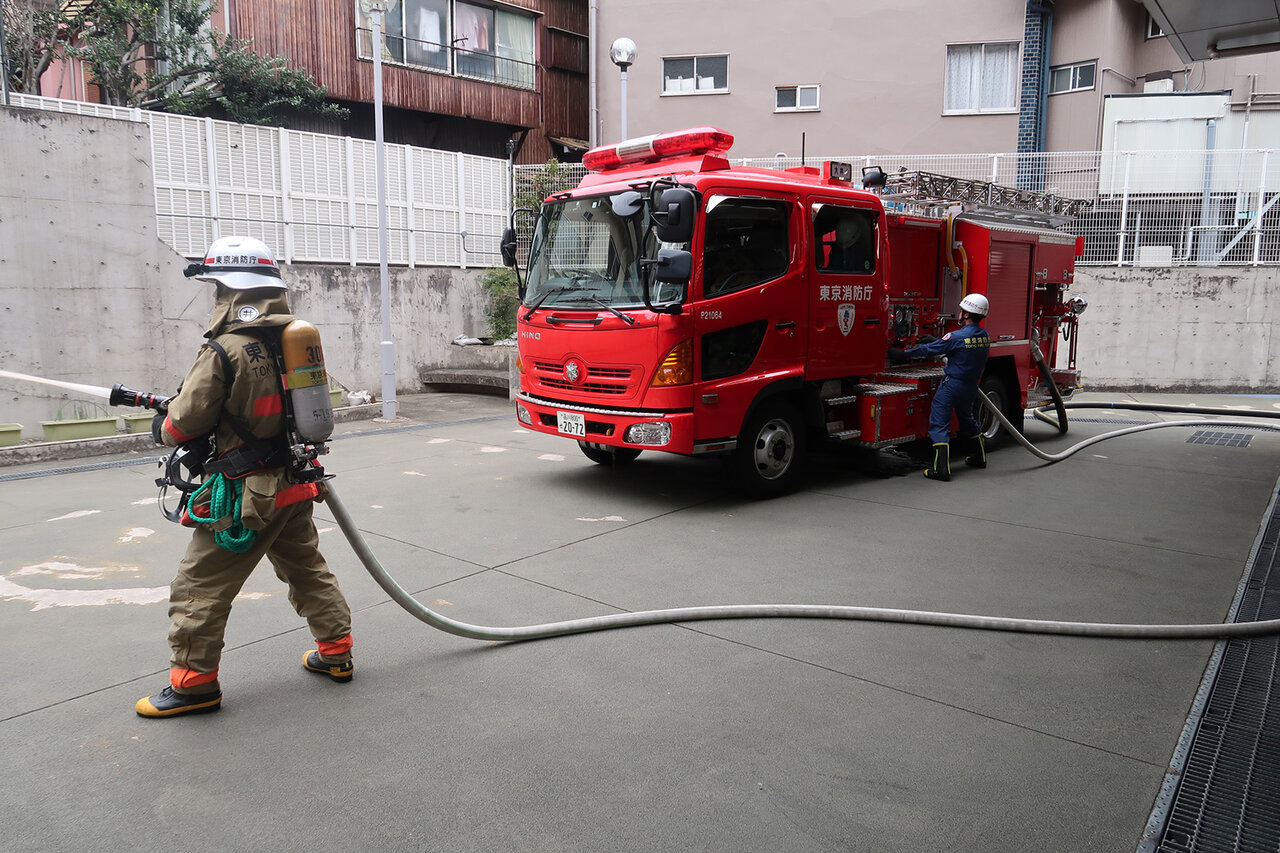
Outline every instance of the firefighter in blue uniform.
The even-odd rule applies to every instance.
[[[933,451],[931,464],[924,472],[927,478],[942,481],[950,481],[949,447],[951,414],[955,413],[959,427],[959,436],[966,446],[966,466],[977,468],[986,468],[985,446],[982,433],[972,411],[989,352],[990,340],[987,332],[981,325],[989,311],[989,301],[982,294],[969,294],[960,303],[962,327],[937,339],[910,349],[890,351],[890,361],[946,357],[945,376],[932,401],[929,432]]]

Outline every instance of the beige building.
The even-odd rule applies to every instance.
[[[734,157],[800,156],[802,141],[808,156],[889,153],[973,153],[1026,151],[1095,151],[1102,147],[1106,96],[1150,94],[1153,102],[1144,120],[1156,121],[1172,95],[1185,92],[1226,92],[1231,113],[1260,115],[1280,101],[1280,52],[1183,63],[1139,0],[894,0],[799,0],[785,5],[769,0],[593,0],[593,142],[615,141],[622,134],[621,73],[609,60],[610,45],[621,36],[634,40],[638,51],[626,74],[628,137],[707,123],[735,134]],[[1251,137],[1217,141],[1218,147],[1280,147],[1280,129],[1255,120]]]

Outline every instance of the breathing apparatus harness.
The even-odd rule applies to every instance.
[[[276,368],[275,372],[283,409],[284,429],[275,437],[263,439],[254,435],[247,420],[231,412],[224,403],[221,415],[243,443],[219,456],[214,431],[178,445],[161,465],[165,474],[155,481],[160,490],[159,501],[162,515],[178,524],[200,523],[210,525],[218,545],[237,554],[251,548],[257,532],[244,527],[240,520],[244,477],[252,472],[284,467],[292,484],[315,483],[328,478],[316,459],[329,451],[324,443],[332,428],[332,413],[317,331],[311,324],[295,320],[277,334],[243,331],[262,343]],[[219,356],[228,398],[236,374],[227,351],[214,339],[205,343]],[[120,387],[119,403],[146,405],[129,399],[147,397]],[[171,486],[180,492],[181,499],[173,509],[166,507],[166,493]],[[290,349],[307,353],[306,364],[291,364]],[[169,398],[163,399],[148,407],[167,413]],[[206,494],[208,498],[208,517],[198,514]],[[291,335],[303,341],[292,348],[284,340]],[[310,407],[300,419],[298,402]]]

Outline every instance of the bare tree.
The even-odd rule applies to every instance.
[[[55,59],[62,56],[68,32],[55,0],[0,0],[0,19],[4,35],[6,67],[0,73],[6,73],[10,90],[30,94],[39,94],[41,77]]]

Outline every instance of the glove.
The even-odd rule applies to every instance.
[[[163,445],[163,428],[167,415],[163,412],[157,412],[152,419],[151,428],[151,432],[154,442],[158,445]]]
[[[907,361],[904,350],[897,348],[890,348],[888,351],[888,360],[890,364],[900,364]]]
[[[922,335],[919,339],[919,344],[923,345],[928,344],[935,342],[940,339],[936,337],[931,335],[925,334],[927,335]]]

